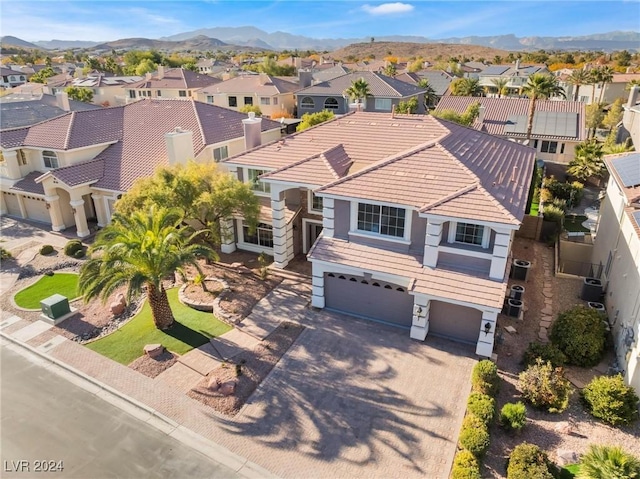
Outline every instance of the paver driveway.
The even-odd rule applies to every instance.
[[[308,327],[232,423],[227,424],[228,429],[251,440],[254,444],[252,459],[282,477],[400,477],[447,478],[453,457],[470,387],[470,374],[475,361],[471,347],[431,337],[424,343],[409,340],[407,331],[323,311],[309,314]]]

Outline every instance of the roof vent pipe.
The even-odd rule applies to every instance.
[[[395,114],[396,106],[395,104],[392,104],[391,114],[391,118],[393,119],[395,118]]]

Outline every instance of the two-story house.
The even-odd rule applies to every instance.
[[[181,98],[185,99],[192,98],[196,99],[196,92],[201,89],[215,84],[221,82],[221,80],[204,74],[195,72],[181,68],[169,68],[159,65],[156,74],[147,73],[144,79],[132,84],[127,87],[127,101],[133,101],[148,98]]]
[[[413,97],[418,97],[418,113],[424,113],[424,90],[414,85],[377,73],[365,71],[360,71],[347,74],[304,88],[296,92],[298,117],[308,113],[313,113],[328,110],[338,115],[348,113],[349,106],[353,101],[344,93],[354,82],[363,79],[369,86],[370,95],[363,99],[360,108],[364,111],[391,112],[393,105],[397,106],[400,102],[409,100]]]
[[[584,104],[580,102],[547,100],[537,100],[530,145],[536,150],[538,158],[548,162],[567,164],[575,157],[575,146],[586,140],[586,117]],[[479,102],[481,106],[480,113],[472,126],[490,134],[521,142],[525,141],[528,121],[529,99],[472,97],[451,96],[447,95],[441,99],[435,111],[451,110],[461,114],[471,105]]]
[[[87,75],[81,74],[77,78],[70,75],[61,75],[49,78],[44,87],[44,92],[55,96],[58,92],[63,92],[69,87],[73,87],[86,88],[91,90],[93,94],[92,103],[97,105],[110,106],[117,106],[126,104],[126,90],[132,85],[140,81],[143,78],[139,76],[118,76],[96,72],[92,72]]]
[[[475,344],[477,354],[487,357],[492,353],[497,316],[503,307],[512,240],[523,218],[536,152],[527,146],[429,116],[356,112],[225,160],[224,164],[243,181],[250,182],[263,203],[260,226],[253,233],[240,217],[235,219],[236,237],[223,246],[224,252],[238,248],[273,254],[276,267],[285,267],[298,253],[307,253],[312,266],[313,305],[406,328],[413,339],[424,340],[428,332]]]
[[[622,125],[623,123],[622,141],[629,137],[630,137],[633,143],[636,147],[636,150],[640,148],[640,86],[636,85],[631,88],[629,93],[629,97],[624,107]]]
[[[608,320],[612,330],[618,366],[624,373],[625,381],[640,393],[640,153],[634,152],[605,157],[605,163],[610,174],[605,197],[600,208],[598,224],[591,262],[601,266],[603,273],[602,280],[605,292],[604,299]]]
[[[433,89],[436,98],[432,99],[429,103],[429,107],[435,107],[439,101],[448,91],[451,84],[455,77],[446,72],[438,70],[421,70],[417,72],[406,72],[395,76],[394,78],[411,84],[416,85],[423,80],[427,80],[431,89]]]
[[[262,114],[268,117],[281,113],[293,114],[295,105],[294,92],[299,89],[298,84],[261,73],[257,75],[240,75],[204,88],[196,92],[198,100],[231,109],[238,110],[246,106],[258,106]]]
[[[533,74],[550,74],[550,71],[543,65],[531,65],[525,66],[520,64],[520,60],[516,60],[515,65],[492,65],[477,73],[477,77],[481,86],[491,95],[498,96],[497,88],[493,81],[498,79],[507,81],[506,87],[508,91],[507,95],[519,95],[526,84],[529,76]]]
[[[75,227],[78,237],[90,235],[89,220],[93,219],[99,228],[110,221],[115,201],[132,186],[136,179],[152,175],[159,166],[178,164],[193,159],[198,162],[218,162],[247,148],[245,139],[250,140],[250,147],[261,141],[270,141],[280,137],[280,123],[262,120],[259,127],[245,114],[191,100],[164,100],[148,99],[122,106],[85,111],[74,111],[28,127],[3,130],[0,137],[2,160],[0,164],[0,213],[50,224],[55,232]]]
[[[0,67],[0,88],[12,88],[16,86],[21,85],[27,82],[27,75],[22,72],[13,70],[8,68]]]

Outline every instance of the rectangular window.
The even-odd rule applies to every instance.
[[[278,105],[278,99],[279,98],[275,97],[273,99],[273,105]]]
[[[565,146],[564,142],[563,144],[562,142],[560,145],[560,154],[564,154]]]
[[[42,156],[43,156],[44,164],[46,168],[58,168],[59,166],[57,156],[55,152],[51,151],[43,151]]]
[[[228,148],[227,146],[223,146],[213,150],[214,161],[217,163],[218,162],[227,158],[228,156]]]
[[[207,103],[214,104],[214,97],[213,95],[209,95],[208,97],[207,95]]]
[[[475,245],[482,246],[484,231],[484,226],[466,223],[457,223],[456,230],[455,241],[462,243]]]
[[[248,169],[248,180],[253,190],[266,193],[270,193],[270,184],[265,183],[259,180],[258,177],[266,172],[266,170]]]
[[[136,98],[136,91],[134,90],[129,90],[129,98],[134,99]]]
[[[392,107],[392,100],[390,99],[380,98],[376,98],[375,101],[375,110],[387,111],[391,111]]]
[[[161,91],[162,90],[157,90],[157,97],[161,97],[162,96]]]
[[[321,213],[323,209],[323,198],[321,197],[316,196],[312,191],[311,194],[311,206],[310,210]]]
[[[179,90],[179,97],[186,97],[187,95],[185,90]]]
[[[22,150],[18,150],[17,153],[18,163],[20,166],[24,166],[28,163],[27,162],[24,151]]]
[[[243,236],[244,242],[253,244],[261,246],[268,248],[273,248],[273,233],[272,226],[264,223],[259,223],[253,233],[254,234],[250,234],[249,227],[243,224]]]
[[[404,238],[405,218],[406,210],[401,208],[361,203],[358,206],[357,229],[359,230],[389,236]]]
[[[270,105],[271,102],[269,101],[272,100],[268,97],[261,97],[260,100],[260,104],[263,105]]]
[[[235,96],[229,96],[228,99],[228,106],[231,107],[237,107],[237,97]]]
[[[253,105],[253,97],[244,97],[244,105]]]
[[[557,151],[558,142],[554,141],[542,141],[541,150],[541,152],[546,153],[550,153],[555,154]]]

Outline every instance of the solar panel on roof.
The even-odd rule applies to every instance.
[[[632,187],[640,185],[640,153],[633,154],[611,160],[611,164],[615,169],[622,182],[625,187]]]
[[[491,66],[486,69],[482,72],[482,75],[501,75],[505,72],[510,68],[509,66],[505,66],[495,65],[496,66]]]
[[[577,113],[569,112],[557,112],[537,111],[534,115],[532,134],[539,136],[552,136],[577,137],[578,117]],[[526,133],[528,119],[528,115],[510,115],[504,129],[505,133],[522,134]]]

